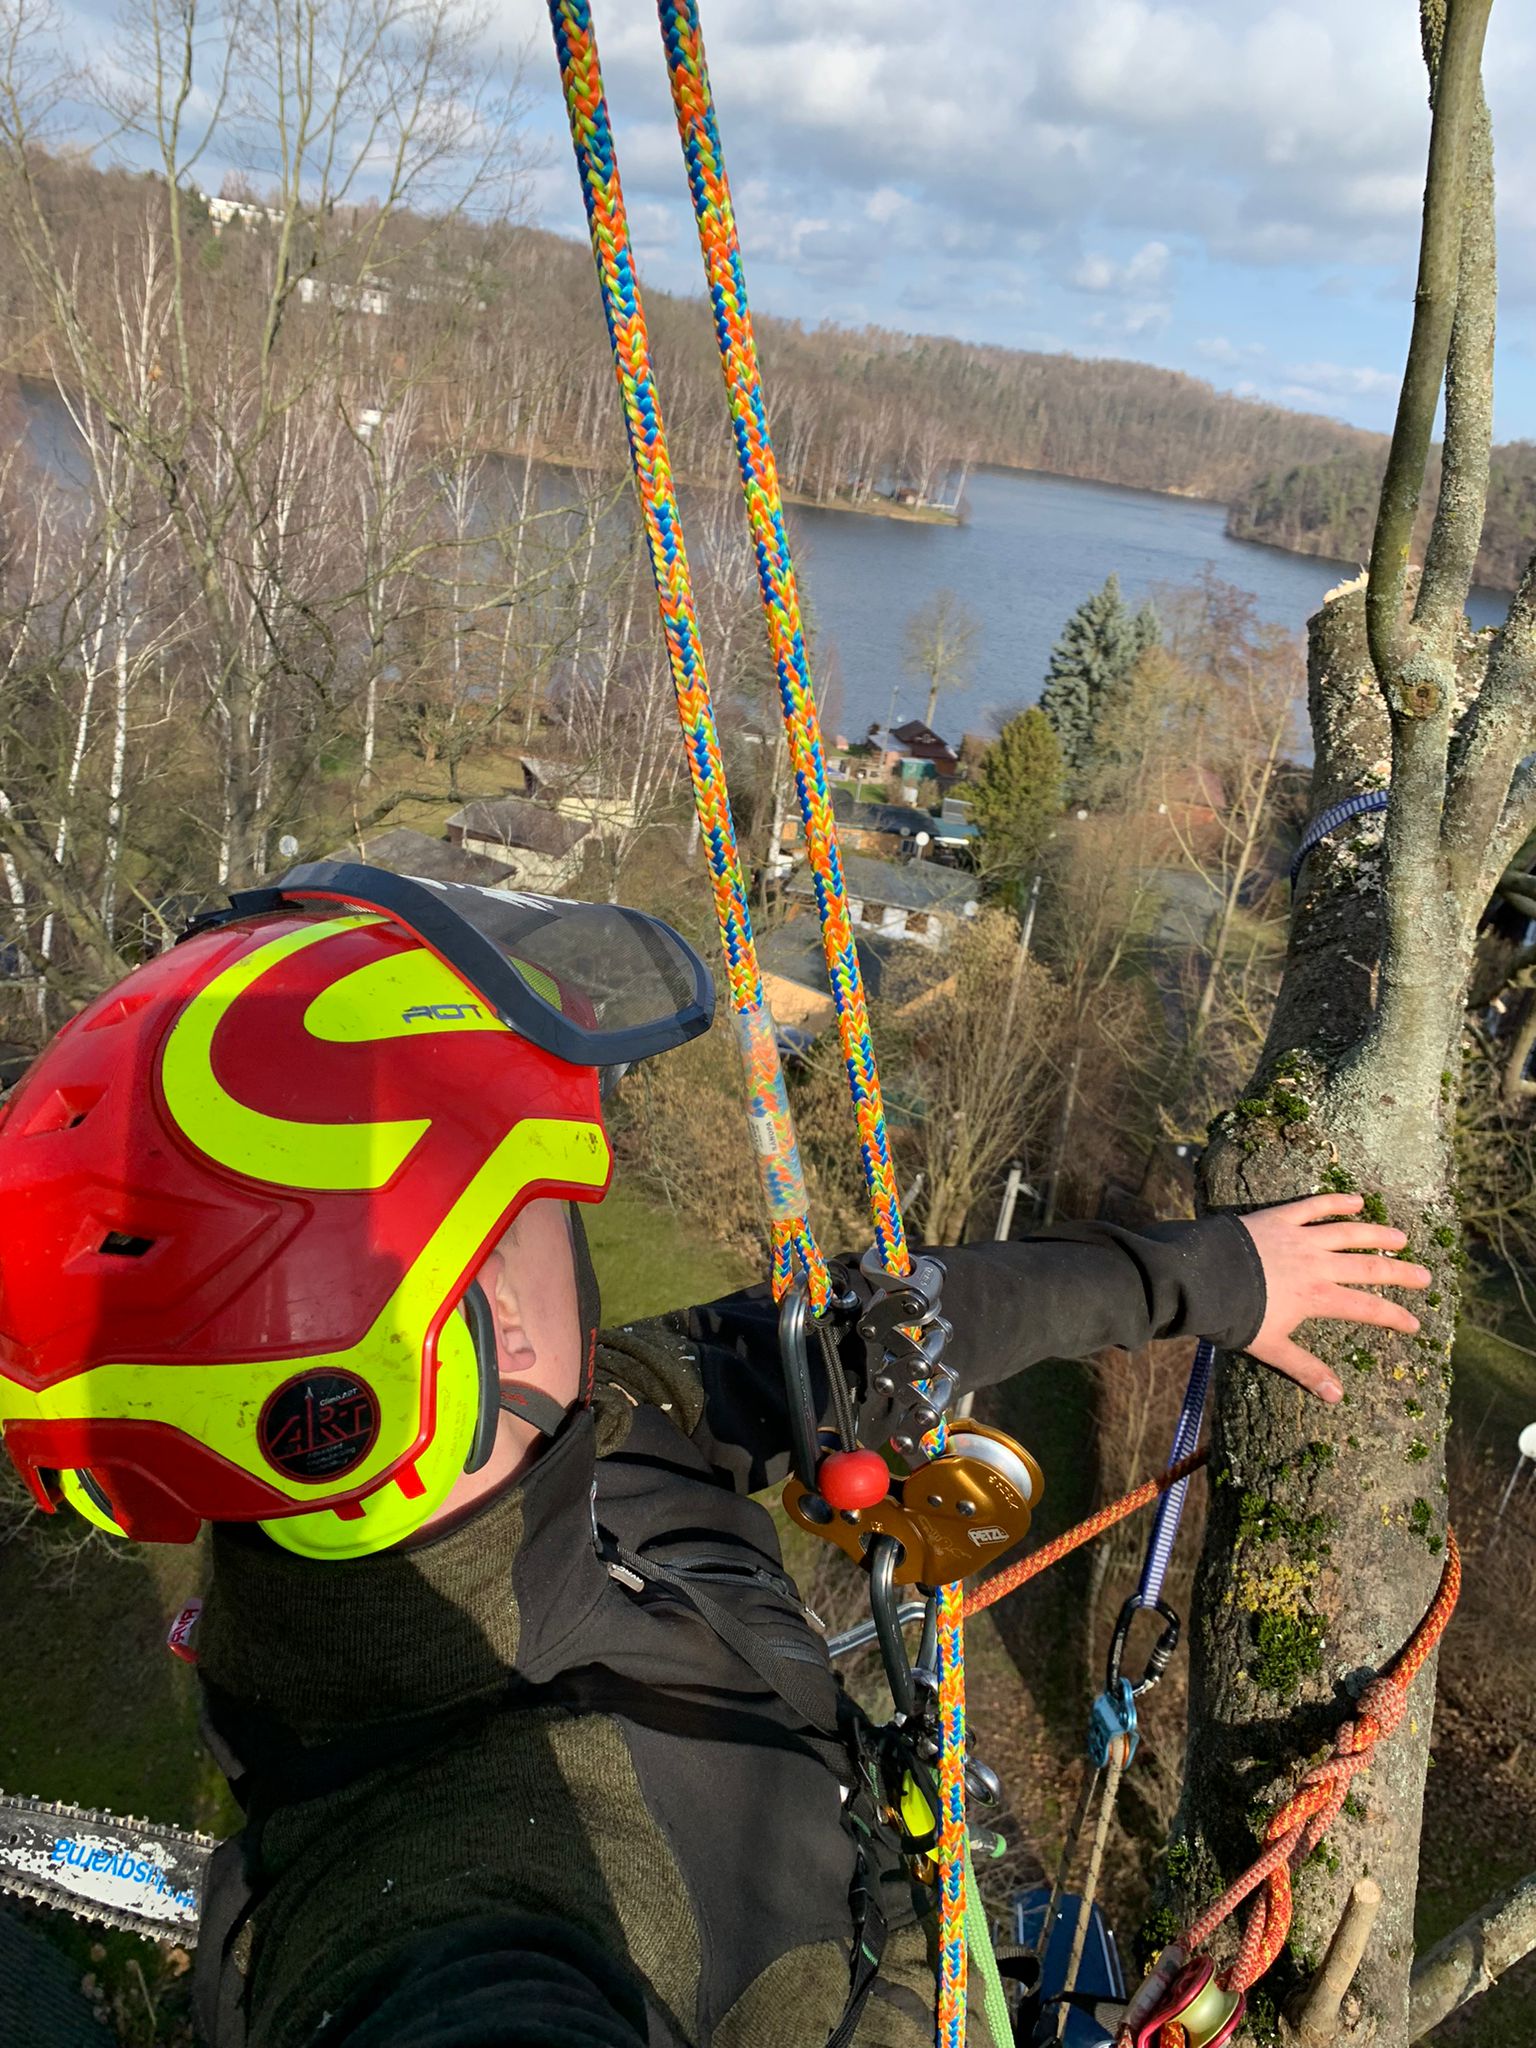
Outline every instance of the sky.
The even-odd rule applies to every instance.
[[[776,315],[950,335],[1036,350],[1130,357],[1202,376],[1223,389],[1381,429],[1390,426],[1409,330],[1429,119],[1414,0],[920,0],[703,0],[703,25],[753,305]],[[1527,0],[1495,0],[1485,59],[1499,190],[1501,295],[1496,434],[1536,439],[1536,10]],[[596,21],[642,283],[697,291],[700,265],[650,0],[596,0]],[[585,234],[544,6],[537,0],[494,0],[492,31],[508,50],[525,42],[534,162],[527,191],[532,218],[555,232]]]

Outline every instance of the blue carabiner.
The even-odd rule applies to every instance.
[[[1122,1677],[1095,1698],[1091,1711],[1088,1735],[1089,1757],[1097,1770],[1107,1766],[1113,1742],[1124,1737],[1128,1745],[1121,1766],[1129,1766],[1139,1742],[1138,1721],[1134,1688],[1129,1680]]]

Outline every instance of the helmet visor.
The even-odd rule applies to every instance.
[[[376,911],[409,930],[451,968],[501,1021],[557,1057],[577,1066],[602,1068],[626,1065],[678,1046],[708,1029],[715,1001],[712,979],[702,959],[675,930],[660,920],[632,909],[399,876],[362,863],[319,861],[295,867],[277,886],[283,902],[340,902]],[[253,908],[250,897],[236,899],[236,913]]]

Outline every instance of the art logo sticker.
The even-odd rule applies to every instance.
[[[346,1474],[364,1461],[375,1443],[379,1427],[378,1403],[371,1387],[359,1377],[331,1371],[317,1371],[295,1376],[276,1390],[264,1406],[258,1424],[258,1439],[263,1455],[275,1468],[296,1481],[320,1481]]]

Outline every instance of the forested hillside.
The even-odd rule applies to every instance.
[[[1323,458],[1269,471],[1231,497],[1227,530],[1236,538],[1256,540],[1299,552],[1364,562],[1368,555],[1387,448],[1386,438],[1360,435],[1356,445]],[[1476,580],[1497,589],[1514,589],[1528,557],[1531,533],[1536,522],[1536,444],[1516,441],[1495,450]],[[1427,538],[1438,470],[1434,468],[1422,507],[1415,542],[1420,550]]]
[[[858,502],[902,487],[922,499],[941,495],[956,468],[985,462],[1228,501],[1248,491],[1255,476],[1372,454],[1376,440],[1332,421],[1232,397],[1190,377],[1138,363],[1039,354],[871,329],[804,326],[760,314],[756,322],[772,390],[779,468],[790,491],[818,502]],[[357,281],[355,241],[347,284],[318,273],[300,287],[310,305],[322,291],[375,334],[420,328],[429,294],[457,293],[472,278],[479,307],[433,366],[440,388],[493,379],[482,396],[501,403],[500,445],[584,461],[623,460],[608,363],[585,245],[534,230],[436,223],[395,213],[369,253],[368,286]],[[713,340],[697,303],[652,290],[646,301],[663,368],[675,462],[691,476],[716,475],[728,461]],[[74,159],[40,161],[37,184],[60,248],[101,276],[142,231],[147,181]],[[217,224],[195,192],[182,193],[200,245],[204,290],[216,295],[243,281],[253,300],[264,297],[279,259],[302,276],[315,253],[250,202],[244,217]],[[46,375],[49,365],[40,340],[50,324],[22,263],[7,252],[0,301],[6,362]]]

